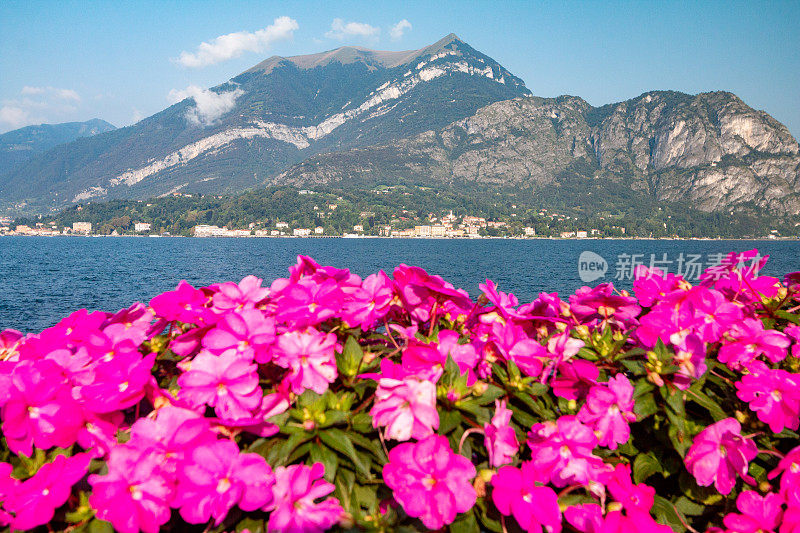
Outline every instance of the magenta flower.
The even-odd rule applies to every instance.
[[[768,533],[777,529],[782,523],[782,499],[778,494],[768,493],[762,497],[756,491],[744,491],[737,496],[736,505],[741,514],[731,513],[724,517],[723,522],[731,533]]]
[[[11,523],[13,516],[4,510],[2,504],[4,500],[15,492],[19,484],[19,481],[11,476],[13,469],[12,464],[0,462],[0,526],[5,526]]]
[[[636,421],[636,416],[633,412],[634,404],[633,396],[634,388],[628,379],[622,374],[618,375],[609,379],[607,383],[594,385],[590,390],[586,402],[578,413],[578,419],[593,429],[599,436],[599,445],[615,449],[617,445],[627,442],[630,436],[630,430],[629,423]]]
[[[80,406],[72,397],[70,387],[66,384],[60,369],[53,361],[47,360],[33,361],[22,361],[16,364],[11,375],[11,385],[8,398],[0,411],[3,421],[2,430],[10,450],[15,453],[31,456],[33,445],[45,450],[55,446],[66,448],[74,444],[83,425],[83,419]]]
[[[293,392],[299,394],[309,388],[321,395],[328,389],[329,384],[334,382],[338,374],[335,359],[336,338],[334,334],[320,332],[313,328],[309,328],[304,331],[289,331],[279,336],[274,349],[273,355],[275,364],[290,370],[288,377]]]
[[[212,353],[219,354],[228,351],[233,351],[241,357],[250,361],[254,359],[260,363],[268,363],[270,358],[269,349],[275,339],[276,332],[274,319],[265,317],[261,311],[254,309],[246,309],[241,311],[227,313],[202,339],[202,346]]]
[[[181,516],[189,523],[198,524],[208,522],[213,515],[215,527],[221,524],[233,506],[237,505],[244,511],[253,511],[271,504],[273,499],[272,490],[275,479],[271,469],[262,456],[252,453],[240,453],[237,443],[220,439],[212,444],[197,447],[192,450],[191,459],[184,462],[180,471],[176,497],[173,506],[179,507]]]
[[[636,325],[636,317],[642,311],[635,298],[615,293],[614,285],[610,283],[603,283],[594,288],[584,287],[577,290],[574,295],[569,298],[570,308],[575,317],[583,323],[599,320],[609,320],[613,323],[625,325]]]
[[[14,486],[13,491],[8,494],[3,505],[5,510],[15,515],[12,524],[12,530],[29,530],[49,522],[53,517],[56,509],[67,501],[71,493],[72,486],[86,475],[91,459],[90,454],[82,453],[71,457],[58,455],[52,463],[46,463],[30,478]]]
[[[434,314],[441,316],[448,311],[453,311],[460,314],[469,312],[473,305],[471,300],[466,292],[460,289],[455,289],[452,284],[446,282],[439,276],[429,274],[422,268],[401,264],[393,271],[393,275],[398,296],[405,309],[416,322],[428,322]]]
[[[338,315],[342,308],[343,294],[341,289],[335,280],[329,279],[321,282],[311,278],[304,278],[287,286],[273,297],[276,308],[276,319],[280,322],[284,322],[298,328],[316,325]]]
[[[162,525],[170,519],[169,503],[173,497],[174,486],[161,470],[162,458],[157,454],[125,446],[118,446],[111,451],[108,463],[108,474],[103,476],[93,474],[88,477],[93,490],[89,500],[91,507],[97,511],[97,517],[111,523],[115,530],[125,533],[135,533],[141,530],[147,533],[157,533]]]
[[[165,292],[157,296],[150,301],[150,306],[158,317],[161,317],[169,321],[179,321],[185,323],[201,325],[214,321],[213,312],[205,306],[211,300],[202,290],[196,289],[183,279],[174,291]]]
[[[581,423],[576,416],[568,415],[560,417],[556,422],[551,421],[535,424],[528,434],[528,444],[531,450],[532,464],[540,471],[549,473],[550,480],[556,487],[563,487],[572,484],[588,485],[590,482],[597,481],[611,469],[598,457],[591,453],[599,442],[590,427]]]
[[[269,294],[269,289],[261,286],[263,280],[252,275],[248,275],[238,284],[231,282],[222,283],[216,287],[218,292],[213,295],[213,305],[217,310],[226,311],[254,308],[258,303],[267,298]]]
[[[780,493],[782,497],[789,504],[800,508],[800,446],[793,449],[782,458],[775,469],[769,473],[768,478],[773,479],[781,474],[780,485]]]
[[[576,358],[560,364],[557,367],[557,374],[551,381],[553,393],[568,400],[578,400],[587,396],[593,385],[595,385],[599,376],[599,369],[594,363],[581,359]]]
[[[7,329],[0,331],[0,361],[10,360],[18,354],[17,349],[24,340],[24,335],[19,331],[11,329]]]
[[[546,348],[527,334],[523,328],[513,323],[503,324],[495,321],[492,325],[490,338],[502,358],[508,361],[513,361],[526,376],[537,377],[541,374],[543,367],[542,360],[549,358]]]
[[[191,363],[190,370],[178,377],[178,384],[181,388],[179,398],[184,399],[195,406],[208,405],[215,408],[215,412],[222,418],[232,420],[249,417],[252,411],[258,407],[263,396],[263,392],[258,383],[257,366],[238,356],[233,350],[217,356],[206,352],[199,353]]]
[[[468,459],[451,451],[447,437],[432,434],[419,442],[399,444],[389,452],[389,462],[383,467],[383,477],[386,484],[393,492],[395,498],[409,516],[418,517],[427,528],[435,530],[453,522],[457,514],[468,511],[476,502],[476,493],[470,481],[476,476],[476,469]]]
[[[696,436],[684,459],[687,468],[694,476],[698,484],[702,486],[709,486],[713,484],[720,493],[726,495],[730,493],[736,482],[737,474],[750,484],[755,482],[747,473],[750,461],[754,459],[758,453],[755,443],[751,440],[742,436],[740,423],[735,418],[727,418],[708,426]]]
[[[751,410],[757,413],[758,419],[767,424],[774,433],[780,433],[785,427],[796,431],[800,425],[800,378],[796,375],[781,369],[774,370],[762,365],[755,373],[744,375],[740,382],[736,382],[737,395],[740,399],[748,403]]]
[[[631,477],[631,467],[628,465],[618,464],[609,476],[605,483],[612,496],[628,511],[640,511],[649,512],[654,503],[655,489],[645,484],[633,484]]]
[[[509,466],[504,466],[500,468],[492,479],[492,500],[502,515],[513,516],[524,531],[539,533],[543,529],[549,533],[559,533],[562,527],[561,514],[556,493],[549,487],[543,486],[537,481],[539,477],[532,463],[524,462],[520,469]]]
[[[92,382],[78,388],[75,395],[82,403],[86,409],[94,413],[107,413],[125,409],[138,403],[144,397],[146,385],[154,381],[150,371],[155,361],[155,353],[144,357],[137,352],[130,352],[113,357],[107,361],[103,360],[92,367],[91,372]]]
[[[370,328],[378,321],[384,318],[389,311],[394,297],[392,280],[382,270],[380,272],[366,277],[360,287],[351,291],[346,291],[346,296],[342,310],[342,320],[353,327],[359,326],[364,330]]]
[[[636,296],[642,306],[649,307],[661,300],[668,294],[678,289],[684,278],[671,273],[665,275],[660,269],[656,268],[650,269],[642,265],[638,265],[634,270],[634,274],[633,289]]]
[[[381,364],[381,374],[360,377],[370,377],[378,381],[374,404],[369,414],[373,417],[373,427],[386,427],[385,438],[403,441],[413,438],[419,440],[432,434],[439,426],[439,417],[436,408],[436,384],[406,372],[398,365],[393,364],[390,360],[383,360]]]
[[[337,522],[344,512],[336,498],[332,497],[316,502],[334,491],[335,486],[321,479],[325,473],[323,463],[316,463],[311,467],[300,465],[291,465],[287,467],[277,467],[275,471],[275,483],[273,487],[274,502],[264,509],[271,512],[268,524],[269,531],[300,531],[310,533],[321,532],[332,527]]]
[[[152,321],[154,316],[153,311],[141,303],[137,302],[128,308],[121,310],[112,316],[108,318],[102,327],[102,331],[116,343],[128,340],[138,346],[150,336],[150,330]]]
[[[786,357],[790,341],[788,337],[779,331],[771,330],[765,330],[761,321],[753,318],[746,318],[740,322],[733,324],[727,334],[731,340],[723,344],[719,350],[718,357],[719,361],[736,370],[746,367],[759,356],[763,355],[773,362],[779,362]]]
[[[485,437],[485,443],[489,457],[489,462],[491,466],[496,467],[512,462],[519,449],[519,444],[514,430],[510,425],[511,418],[513,413],[510,409],[507,409],[505,400],[495,400],[495,413],[490,423],[484,425]]]

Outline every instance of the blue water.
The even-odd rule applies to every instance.
[[[37,331],[54,324],[70,311],[82,308],[116,311],[135,301],[148,302],[154,295],[174,287],[182,278],[197,286],[230,280],[237,281],[250,273],[265,278],[265,285],[277,277],[283,277],[298,254],[310,255],[320,263],[349,268],[361,276],[383,269],[389,272],[399,263],[416,264],[477,296],[478,284],[489,278],[500,284],[501,290],[513,292],[523,301],[529,301],[542,291],[568,294],[584,284],[578,276],[578,257],[585,249],[600,254],[609,262],[607,275],[592,284],[614,279],[619,254],[642,254],[642,261],[648,265],[652,253],[659,259],[677,261],[680,254],[702,254],[702,261],[712,260],[708,254],[757,248],[771,257],[764,273],[778,276],[800,269],[800,242],[794,241],[520,240],[327,239],[256,239],[1,237],[0,242],[0,329],[9,327],[28,332]],[[621,280],[618,285],[630,288],[630,280]]]

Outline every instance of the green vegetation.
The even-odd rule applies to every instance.
[[[236,196],[172,196],[145,201],[116,200],[71,207],[54,216],[18,219],[14,224],[55,224],[57,228],[71,227],[74,222],[92,222],[94,234],[133,234],[136,222],[151,223],[151,233],[169,232],[174,235],[190,235],[196,225],[213,225],[230,229],[274,229],[277,222],[287,222],[288,229],[324,227],[324,235],[340,235],[353,231],[354,225],[362,225],[366,235],[378,235],[385,226],[400,230],[426,224],[451,212],[459,222],[463,216],[481,217],[490,222],[505,222],[505,226],[480,228],[481,235],[498,236],[523,235],[526,227],[534,228],[537,236],[558,236],[563,232],[596,230],[596,236],[745,238],[766,236],[773,232],[782,237],[796,237],[800,217],[778,219],[753,207],[737,212],[705,213],[680,203],[659,202],[645,193],[632,189],[628,181],[585,177],[585,169],[575,168],[563,172],[556,184],[540,189],[488,189],[469,184],[432,187],[409,182],[382,184],[359,190],[320,186],[311,191],[288,186],[272,187],[252,191]]]

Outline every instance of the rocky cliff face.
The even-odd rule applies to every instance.
[[[662,200],[687,200],[704,211],[754,207],[770,209],[782,214],[800,212],[800,147],[785,127],[764,112],[753,110],[732,93],[718,92],[693,96],[674,92],[650,92],[628,101],[595,109],[577,96],[552,99],[525,97],[491,104],[471,116],[437,130],[425,132],[391,147],[374,147],[316,156],[272,179],[271,183],[309,184],[384,179],[400,176],[423,181],[432,180],[541,187],[558,180],[559,173],[580,159],[588,176],[630,180],[631,186]]]

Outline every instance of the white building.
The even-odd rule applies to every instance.
[[[311,233],[311,229],[305,228],[297,228],[293,230],[293,235],[296,236],[309,236]]]
[[[279,229],[284,229],[289,227],[288,223],[284,222],[276,222],[275,227]]]
[[[316,227],[315,226],[314,232],[315,234],[320,235],[324,233],[324,228],[320,226]]]
[[[576,238],[580,238],[579,239],[588,237],[588,235],[587,231],[577,231],[576,234]]]
[[[353,231],[360,232],[364,232],[363,225],[354,225],[353,227]]]
[[[535,229],[531,227],[526,227],[525,226],[524,231],[525,236],[535,236],[536,234]]]
[[[151,231],[151,223],[137,222],[134,225],[134,230],[137,232],[147,232]]]
[[[72,226],[72,232],[79,233],[90,234],[92,230],[92,224],[89,222],[74,222]]]

